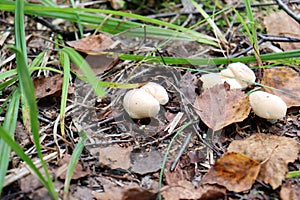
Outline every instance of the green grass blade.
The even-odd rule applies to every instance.
[[[32,132],[35,145],[38,156],[41,161],[43,168],[47,178],[46,186],[50,194],[54,199],[58,199],[58,195],[56,191],[45,162],[43,156],[41,149],[39,133],[38,109],[36,101],[34,88],[27,65],[27,59],[26,44],[24,24],[24,0],[17,0],[15,10],[15,41],[16,47],[11,49],[15,50],[16,56],[17,66],[17,70],[21,92],[23,102],[25,103],[28,108],[28,112],[29,116],[31,132]]]
[[[133,60],[137,61],[144,60],[148,62],[155,63],[161,63],[179,65],[191,64],[196,66],[207,65],[213,65],[228,64],[234,62],[239,62],[248,63],[257,61],[255,56],[247,56],[236,58],[193,58],[175,57],[171,57],[149,56],[145,56],[126,54],[118,54],[118,57],[122,60]],[[283,59],[295,59],[300,57],[300,50],[294,50],[292,51],[282,52],[278,53],[262,54],[261,57],[262,61],[280,60]]]
[[[11,138],[14,138],[14,134],[16,126],[16,124],[18,116],[18,111],[20,99],[20,94],[18,89],[16,89],[10,97],[11,97],[11,101],[8,106],[5,117],[3,125],[3,128],[9,133]],[[7,170],[10,158],[10,145],[6,144],[4,140],[0,139],[0,170],[0,197],[3,188],[4,180]]]
[[[44,186],[49,190],[48,185],[49,185],[41,173],[38,169],[34,164],[30,158],[31,157],[28,157],[18,143],[13,140],[9,132],[5,130],[1,125],[0,127],[0,138],[3,139],[6,144],[10,146],[10,147],[21,159],[25,161],[25,162],[33,171],[38,177]]]
[[[217,46],[215,39],[211,37],[189,29],[166,22],[160,20],[154,19],[139,15],[135,14],[118,11],[106,10],[95,9],[81,8],[63,8],[47,7],[31,4],[26,4],[25,9],[25,13],[28,14],[47,17],[56,18],[60,18],[76,22],[79,18],[82,23],[86,23],[90,25],[94,25],[94,28],[96,28],[103,22],[104,22],[100,30],[106,32],[114,34],[119,33],[130,30],[126,35],[136,37],[144,37],[144,26],[146,26],[147,36],[165,39],[169,38],[187,40],[192,40],[211,45]],[[170,29],[166,29],[151,25],[145,25],[142,23],[133,22],[115,18],[112,17],[107,19],[103,16],[99,15],[96,15],[96,13],[110,14],[127,18],[132,18],[140,20],[144,22],[151,23],[155,25],[168,27]],[[2,1],[0,4],[0,10],[13,11],[14,6],[13,2],[6,1]]]
[[[40,0],[43,5],[49,7],[57,7],[57,3],[56,5],[52,0]]]
[[[95,91],[95,92],[98,96],[102,97],[105,95],[105,91],[101,88],[103,87],[99,87],[98,82],[99,82],[96,77],[89,65],[83,57],[73,49],[68,47],[62,49],[62,52],[66,53],[71,59],[86,78],[88,83],[90,84]]]
[[[68,90],[70,77],[70,62],[68,54],[61,52],[60,55],[60,62],[63,67],[64,74],[63,78],[62,91],[61,99],[60,112],[60,123],[61,133],[64,138],[65,136],[64,125],[64,121],[66,106],[68,94]]]
[[[195,7],[199,12],[207,21],[212,28],[215,34],[223,44],[227,44],[228,43],[225,37],[224,36],[224,35],[218,27],[210,17],[202,8],[198,3],[193,0],[189,0]]]
[[[250,26],[251,34],[250,33],[249,38],[253,46],[253,48],[257,62],[258,65],[261,66],[262,66],[262,61],[260,57],[259,47],[258,45],[256,29],[256,23],[254,18],[253,15],[251,7],[250,0],[244,0],[244,2],[246,9],[249,22],[248,26]]]
[[[82,131],[79,133],[81,134],[81,138],[75,148],[71,157],[68,167],[66,175],[66,177],[64,185],[64,198],[62,199],[67,200],[68,198],[69,187],[70,185],[71,179],[77,163],[79,159],[81,154],[84,147],[84,144],[87,138],[86,133]]]

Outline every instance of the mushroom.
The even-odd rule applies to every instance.
[[[252,93],[249,95],[250,104],[255,114],[262,118],[264,118],[270,120],[274,120],[283,118],[286,114],[287,110],[287,106],[285,102],[278,96],[265,92],[261,91],[257,91]]]
[[[143,89],[135,89],[128,91],[125,95],[123,101],[123,106],[125,110],[129,115],[131,118],[136,119],[140,119],[144,118],[153,117],[157,115],[160,109],[160,106],[159,101],[150,94]]]
[[[159,84],[154,82],[150,82],[148,83],[142,87],[140,88],[142,89],[149,93],[151,95],[156,99],[158,100],[161,105],[165,105],[169,100],[168,94],[165,88]]]
[[[242,63],[238,62],[237,63],[233,63],[229,64],[227,69],[221,71],[222,78],[224,82],[226,81],[231,87],[231,89],[244,89],[251,85],[253,81],[254,82],[256,78],[256,77],[253,71],[246,65]],[[229,78],[232,77],[234,78]],[[231,81],[234,80],[236,81]]]
[[[208,89],[214,86],[214,85],[221,84],[224,82],[222,81],[220,73],[210,73],[208,74],[203,74],[200,78],[200,79],[202,82],[203,83],[202,86],[204,89]]]

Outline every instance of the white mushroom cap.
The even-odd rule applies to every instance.
[[[165,105],[169,100],[168,94],[165,88],[159,84],[152,82],[150,82],[148,83],[139,89],[142,89],[149,93],[150,94],[156,99],[158,100],[161,105]]]
[[[279,97],[275,95],[265,92],[261,91],[257,91],[252,93],[249,95],[250,104],[255,114],[262,118],[273,120],[283,118],[286,114],[287,110],[287,106],[285,102]]]
[[[233,63],[229,64],[227,69],[221,71],[222,79],[225,83],[225,80],[231,87],[231,89],[244,89],[248,87],[250,85],[255,81],[256,77],[253,71],[246,65],[242,63],[238,62],[237,63]],[[249,82],[242,81],[244,80],[251,81]],[[231,81],[228,79],[231,79],[235,81]],[[236,77],[234,78],[229,78],[231,77]],[[239,80],[242,79],[244,79],[243,80]]]
[[[251,85],[253,83],[249,83],[252,82],[254,82],[256,78],[255,74],[248,66],[243,63],[238,62],[236,63],[232,63],[228,65],[228,69],[230,69],[234,75],[235,77],[249,81],[251,81],[250,82],[245,82],[243,83],[247,83],[247,85]]]
[[[222,81],[220,73],[212,73],[208,74],[203,74],[200,78],[200,79],[202,82],[203,83],[202,86],[204,89],[208,89],[218,84],[223,84],[223,81]]]
[[[157,100],[150,94],[144,90],[142,89],[135,89],[128,91],[125,95],[123,101],[123,106],[126,112],[128,113],[131,118],[136,119],[140,119],[144,118],[153,117],[157,115],[160,109],[160,106],[158,100]]]

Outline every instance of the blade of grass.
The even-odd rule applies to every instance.
[[[195,7],[199,12],[207,21],[212,28],[214,32],[217,37],[221,42],[221,43],[225,45],[226,44],[228,43],[226,39],[223,34],[218,27],[210,17],[202,8],[198,3],[193,0],[189,0]]]
[[[3,128],[9,133],[11,138],[14,138],[14,134],[16,126],[16,124],[18,116],[18,111],[20,98],[20,94],[18,89],[16,89],[11,96],[11,100],[6,111],[5,120],[4,118]],[[10,147],[4,140],[0,139],[0,158],[1,156],[0,163],[0,197],[2,192],[5,177],[9,163],[10,157]]]
[[[62,52],[60,52],[60,62],[63,68],[64,74],[63,78],[62,91],[61,99],[60,112],[60,122],[61,134],[64,138],[65,137],[64,124],[65,112],[67,100],[68,95],[68,91],[70,76],[70,62],[69,57],[66,53]]]
[[[29,156],[27,156],[20,145],[12,139],[10,134],[1,126],[0,127],[0,138],[3,139],[6,144],[9,145],[12,150],[27,164],[38,177],[39,179],[42,183],[48,190],[48,191],[50,190],[49,185],[46,180],[43,176],[39,170],[34,164]],[[59,198],[54,198],[57,199]]]
[[[134,61],[147,60],[147,62],[156,63],[161,63],[179,65],[191,64],[196,66],[207,65],[213,65],[228,64],[234,62],[241,62],[246,63],[253,62],[257,61],[255,56],[247,56],[236,58],[194,58],[176,57],[172,57],[150,56],[144,56],[128,54],[118,54],[119,59],[124,60],[132,60]],[[300,57],[300,50],[293,50],[293,51],[265,54],[261,55],[262,62],[263,61],[279,60],[284,59],[295,59]]]
[[[56,18],[60,18],[76,22],[76,15],[78,15],[81,22],[84,23],[93,24],[96,29],[103,21],[105,22],[100,30],[106,32],[114,34],[119,33],[131,29],[129,36],[133,36],[144,37],[144,29],[140,28],[136,29],[133,28],[141,27],[145,24],[135,22],[127,21],[121,19],[113,18],[112,17],[105,20],[105,16],[95,15],[95,13],[111,14],[112,15],[121,16],[127,18],[132,18],[140,20],[144,22],[150,23],[161,26],[165,26],[170,29],[166,29],[162,28],[151,25],[146,25],[147,35],[152,37],[161,38],[172,38],[177,39],[192,40],[211,45],[216,46],[215,39],[211,37],[189,29],[166,22],[160,20],[154,19],[139,15],[135,14],[118,11],[106,10],[95,9],[81,8],[57,8],[40,6],[32,4],[26,4],[25,9],[25,13],[28,14]],[[0,9],[8,11],[13,11],[14,3],[9,1],[0,1]]]
[[[80,133],[81,138],[75,148],[72,154],[70,161],[68,165],[68,168],[66,173],[66,177],[64,185],[64,195],[63,199],[66,200],[68,199],[69,188],[72,176],[75,169],[77,163],[79,159],[81,154],[84,147],[84,144],[87,138],[86,133],[82,131]]]
[[[95,92],[97,96],[101,97],[105,96],[105,91],[98,85],[98,81],[94,73],[87,62],[86,61],[82,56],[73,49],[68,47],[62,49],[62,52],[66,53],[71,59],[86,78],[88,83],[91,85]]]
[[[17,69],[18,75],[21,92],[22,97],[24,98],[23,101],[28,107],[28,111],[30,123],[31,133],[32,131],[33,138],[38,156],[41,161],[44,171],[46,175],[47,181],[45,186],[50,194],[54,199],[58,199],[58,195],[55,189],[46,164],[43,158],[43,154],[42,153],[39,138],[39,132],[38,110],[35,95],[33,83],[30,76],[27,63],[26,41],[25,37],[24,20],[24,0],[17,0],[15,10],[15,41],[16,47],[12,47],[10,48],[16,52]]]
[[[255,53],[255,55],[257,62],[258,66],[262,66],[262,61],[260,57],[259,47],[258,45],[256,29],[256,23],[254,18],[253,15],[250,2],[249,0],[244,0],[244,2],[246,9],[247,14],[249,22],[248,25],[250,28],[251,32],[249,36],[249,38],[253,46],[253,49]]]

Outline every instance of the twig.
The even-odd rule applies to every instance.
[[[294,19],[300,24],[300,17],[297,16],[294,12],[289,9],[289,7],[280,0],[276,0],[276,1],[279,6],[279,8],[283,9],[288,15]]]
[[[186,149],[189,144],[190,141],[193,134],[193,132],[190,132],[186,137],[184,143],[182,144],[180,149],[178,153],[171,166],[170,170],[171,172],[174,171],[177,164],[180,158]]]

